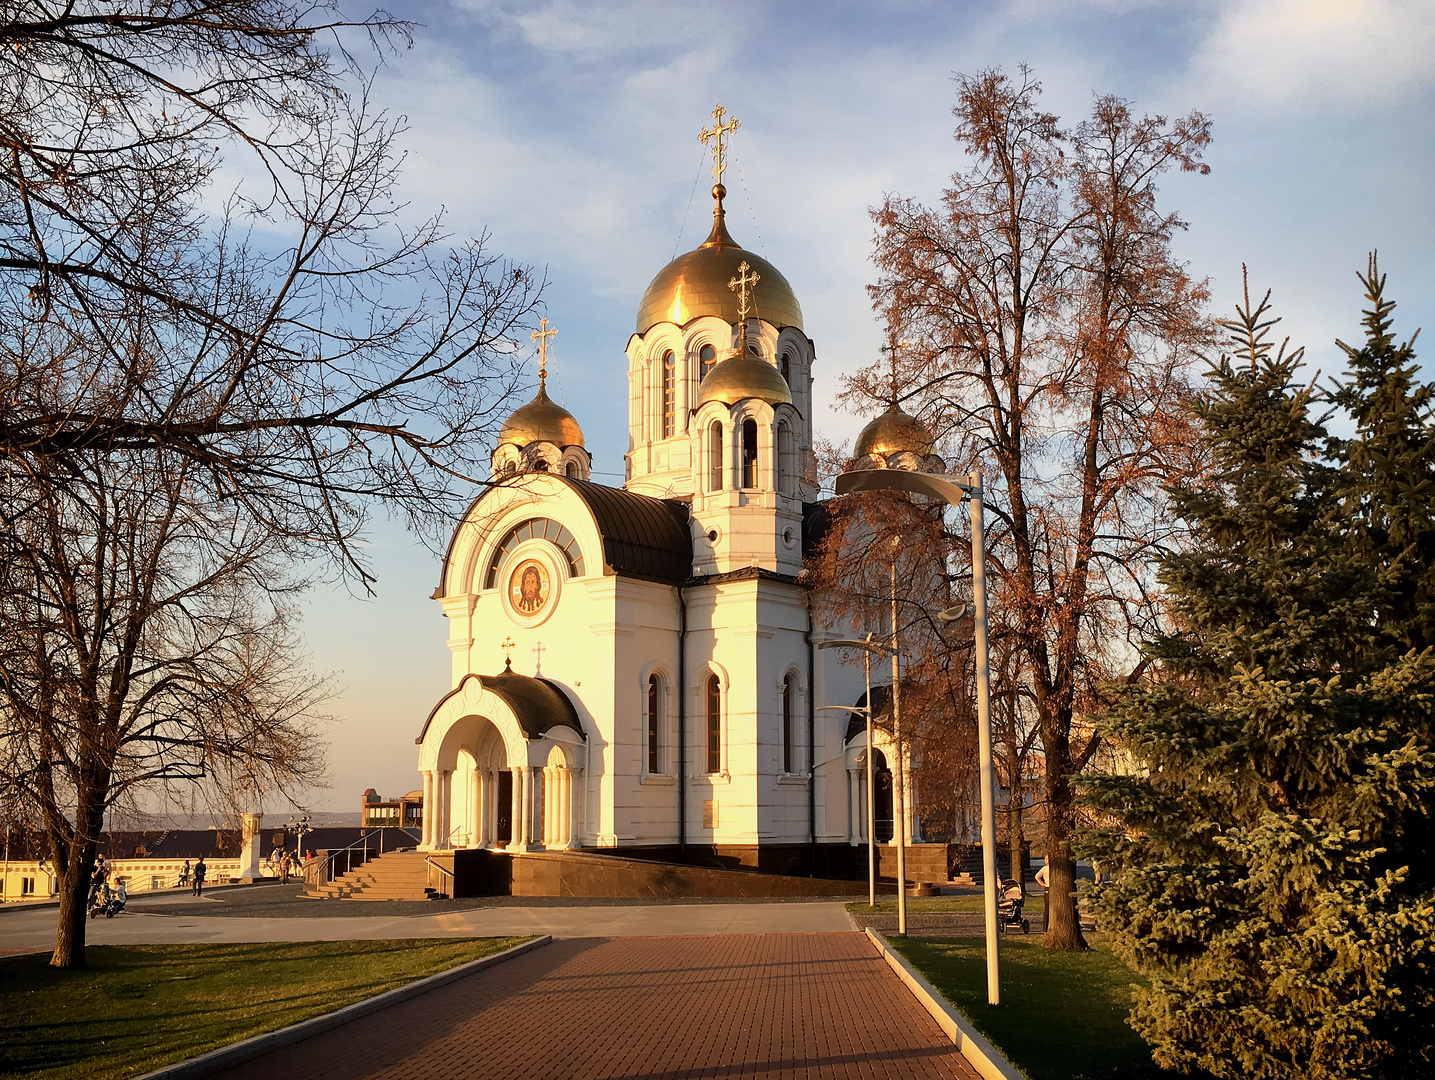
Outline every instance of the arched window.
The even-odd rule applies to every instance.
[[[714,674],[709,676],[706,689],[707,745],[707,773],[719,773],[722,767],[721,740],[722,732],[721,719],[721,689],[718,676]]]
[[[648,681],[646,712],[647,773],[658,776],[662,771],[662,722],[663,686],[661,678],[656,674],[651,674]]]
[[[503,475],[506,477],[510,477],[516,474],[517,470],[517,462],[510,460],[503,465]]]
[[[509,531],[495,549],[489,561],[484,583],[484,589],[495,588],[500,566],[509,553],[520,544],[530,539],[546,540],[558,548],[564,556],[571,577],[578,578],[584,576],[584,562],[582,552],[576,539],[566,527],[551,519],[535,518],[524,521]]]
[[[705,378],[711,369],[716,363],[717,352],[714,346],[710,345],[703,345],[700,351],[700,379]]]
[[[675,353],[669,349],[662,358],[661,387],[661,429],[663,438],[670,438],[674,433],[675,409]]]
[[[790,376],[791,368],[791,353],[784,352],[781,356],[779,363],[780,372],[784,380],[790,384],[791,380]]]
[[[791,489],[792,470],[791,451],[791,428],[785,424],[781,424],[777,430],[776,462],[777,466],[777,489],[780,493],[789,495],[793,493]]]
[[[574,461],[570,460],[565,467],[565,474],[568,478],[579,479],[579,471],[578,464]]]
[[[709,431],[709,490],[714,492],[724,490],[724,470],[725,469],[723,427],[721,421],[714,421],[711,425]]]
[[[797,697],[796,677],[790,672],[783,681],[781,707],[783,772],[789,774],[793,773],[796,756],[794,752],[796,697]]]
[[[549,470],[549,464],[544,460],[540,458],[534,462],[533,467],[535,471],[545,472]]]
[[[758,431],[756,422],[752,417],[744,420],[741,428],[742,436],[741,448],[742,460],[742,479],[741,486],[746,489],[758,487],[757,451]]]

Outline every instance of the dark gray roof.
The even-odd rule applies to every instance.
[[[872,697],[874,708],[874,721],[879,724],[890,719],[889,687],[885,685],[872,686]],[[843,743],[847,743],[866,730],[866,716],[853,711],[850,715],[849,725]],[[867,708],[867,695],[864,691],[855,704],[855,708]]]
[[[660,499],[585,481],[560,476],[588,506],[602,535],[605,563],[617,574],[680,585],[691,576],[692,543],[689,525],[690,509],[687,504],[676,500]]]
[[[506,703],[513,712],[525,737],[530,740],[540,739],[553,726],[567,726],[586,741],[586,734],[573,704],[557,684],[549,680],[520,675],[507,666],[496,676],[468,674],[458,686],[437,703],[426,720],[415,744],[421,744],[434,717],[448,699],[462,692],[468,680],[475,679]]]
[[[540,739],[551,727],[568,726],[582,738],[587,739],[576,710],[568,697],[553,683],[545,679],[527,677],[514,672],[507,665],[504,671],[496,676],[479,675],[484,686],[509,705],[528,739]]]

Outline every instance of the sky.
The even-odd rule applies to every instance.
[[[646,283],[675,255],[702,242],[710,222],[711,161],[696,137],[719,100],[741,121],[726,182],[729,226],[736,240],[778,266],[796,291],[817,350],[815,431],[837,442],[853,437],[865,419],[832,408],[838,378],[875,358],[882,336],[864,289],[872,280],[870,210],[890,192],[933,203],[961,162],[952,139],[953,75],[1028,64],[1044,86],[1044,106],[1075,125],[1099,93],[1122,96],[1139,112],[1177,116],[1199,109],[1214,121],[1208,176],[1166,176],[1161,200],[1190,224],[1174,247],[1196,276],[1210,278],[1215,313],[1226,315],[1240,298],[1241,264],[1249,265],[1253,290],[1271,288],[1280,331],[1305,348],[1312,372],[1342,370],[1335,339],[1357,340],[1366,252],[1378,248],[1402,337],[1435,317],[1435,4],[1391,0],[1149,0],[1029,0],[675,4],[669,0],[390,0],[388,11],[418,23],[413,43],[377,73],[373,99],[407,122],[402,194],[415,216],[441,209],[455,238],[488,234],[491,250],[547,270],[546,313],[555,327],[548,389],[582,424],[597,482],[620,484],[626,445],[626,345]],[[336,586],[313,593],[304,623],[312,664],[342,687],[331,706],[330,785],[299,797],[307,809],[353,812],[367,786],[390,798],[419,786],[415,740],[430,709],[451,688],[445,619],[429,596],[438,580],[438,556],[380,518],[368,538],[378,581],[372,598]]]

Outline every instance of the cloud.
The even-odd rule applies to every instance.
[[[1190,60],[1188,82],[1231,103],[1257,109],[1274,106],[1286,111],[1359,111],[1435,85],[1435,9],[1425,0],[1243,0],[1223,4],[1210,32]]]

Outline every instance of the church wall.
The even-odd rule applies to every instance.
[[[604,759],[604,791],[609,793],[611,823],[599,846],[675,843],[678,837],[676,727],[679,611],[673,586],[625,578],[615,578],[614,610],[619,627],[612,667],[614,680],[609,704],[612,740]],[[657,675],[660,683],[660,771],[651,774],[647,767],[647,688],[650,675]]]

